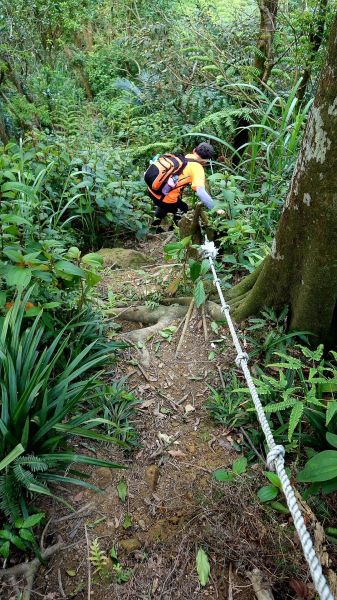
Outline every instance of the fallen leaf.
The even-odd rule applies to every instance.
[[[305,599],[309,598],[310,594],[310,592],[306,584],[297,580],[293,579],[289,581],[289,587],[295,592],[298,597],[298,598]]]
[[[230,449],[232,448],[231,444],[227,441],[223,439],[219,439],[218,442],[219,446],[226,450]]]
[[[189,404],[188,403],[185,407],[185,413],[187,413],[187,414],[191,412],[195,411],[195,409],[193,405]]]
[[[125,479],[122,479],[118,482],[117,487],[118,497],[120,498],[121,502],[123,502],[124,503],[126,499],[128,491],[127,483],[126,483]]]
[[[82,491],[78,493],[73,497],[73,501],[75,502],[79,502],[83,499],[84,493],[83,491]]]
[[[164,433],[159,432],[157,437],[158,437],[159,440],[165,444],[168,445],[172,443],[172,436],[170,436]]]
[[[170,283],[167,289],[167,294],[170,296],[175,294],[181,282],[181,277],[177,277]]]
[[[144,409],[148,408],[156,402],[154,399],[144,401],[141,405],[140,403],[139,407],[140,409]]]
[[[210,574],[210,566],[209,561],[207,555],[201,547],[198,551],[196,558],[196,564],[198,576],[201,585],[206,586],[208,582]]]
[[[178,458],[184,457],[187,455],[180,450],[169,450],[168,453],[170,455],[173,457]]]
[[[75,577],[76,575],[76,571],[72,569],[68,569],[67,571],[66,569],[66,574],[71,577]]]

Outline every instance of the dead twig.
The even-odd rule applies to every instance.
[[[26,580],[26,585],[22,594],[22,600],[30,600],[35,575],[41,563],[38,557],[31,561],[13,566],[6,569],[0,570],[0,579],[24,576]],[[58,551],[65,547],[63,541],[60,537],[59,540],[56,544],[45,549],[41,554],[42,560],[45,561]]]
[[[141,365],[138,362],[137,366],[142,374],[146,380],[147,381],[149,382],[150,380],[149,376],[147,374]]]
[[[250,439],[248,435],[243,428],[244,427],[240,427],[240,430],[242,434],[251,448],[264,465],[265,467],[266,465],[266,461],[256,448]]]
[[[208,340],[208,334],[206,318],[205,310],[205,306],[203,303],[201,310],[202,319],[203,325],[204,334],[204,338],[207,343]]]
[[[274,600],[273,594],[269,585],[263,581],[263,575],[259,569],[255,569],[252,571],[247,573],[247,577],[251,582],[254,592],[256,596],[257,600]]]
[[[59,518],[60,519],[53,520],[53,523],[58,524],[67,520],[71,520],[72,519],[77,518],[78,515],[93,507],[93,503],[91,502],[82,507],[76,511],[64,516]],[[85,516],[89,516],[87,515],[82,515]]]
[[[87,548],[87,552],[88,570],[88,587],[87,596],[88,600],[91,600],[91,572],[90,553],[90,546],[87,528],[86,524],[84,525]]]
[[[220,380],[222,385],[223,390],[226,391],[225,383],[223,377],[221,369],[219,365],[217,365],[217,369],[219,373]]]
[[[63,598],[66,598],[66,595],[64,591],[62,580],[61,571],[59,567],[58,572],[58,582],[60,593]]]
[[[232,563],[230,563],[229,568],[229,577],[228,594],[228,600],[233,600],[233,592],[232,575]]]
[[[175,355],[177,357],[183,342],[187,329],[192,313],[194,306],[194,297],[192,297],[187,313],[185,319],[184,327],[179,340]]]

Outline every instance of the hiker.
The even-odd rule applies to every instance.
[[[190,153],[185,156],[178,154],[166,154],[154,158],[146,172],[144,178],[147,184],[149,194],[157,208],[155,212],[155,218],[152,224],[156,229],[156,233],[161,233],[165,231],[161,226],[161,222],[168,214],[172,214],[174,224],[177,225],[183,214],[188,211],[188,204],[182,200],[182,193],[184,188],[189,185],[196,193],[199,199],[208,209],[212,209],[214,205],[212,199],[205,188],[205,174],[203,166],[213,157],[215,153],[212,145],[207,143],[201,143]],[[218,211],[220,215],[224,211]]]

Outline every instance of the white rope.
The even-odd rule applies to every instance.
[[[280,480],[285,498],[301,543],[305,557],[309,566],[313,581],[321,600],[334,600],[325,577],[318,557],[316,553],[309,533],[307,529],[288,476],[285,470],[285,464],[284,460],[285,452],[285,448],[281,445],[276,444],[262,405],[252,378],[248,365],[248,357],[247,353],[243,351],[230,315],[230,307],[226,302],[223,295],[221,287],[221,283],[217,276],[213,260],[216,258],[217,250],[213,242],[208,241],[207,236],[205,236],[205,242],[201,247],[201,255],[209,260],[214,282],[218,292],[222,307],[222,311],[225,316],[237,352],[236,365],[243,371],[257,414],[258,418],[266,439],[269,450],[267,457],[267,465],[270,470],[275,470]]]

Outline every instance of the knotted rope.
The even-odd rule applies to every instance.
[[[261,427],[264,433],[269,451],[267,455],[267,465],[269,469],[275,471],[279,477],[284,495],[302,546],[303,552],[310,569],[313,582],[321,600],[334,600],[325,577],[318,557],[316,553],[309,533],[307,529],[288,476],[285,470],[285,448],[281,445],[277,445],[267,419],[248,366],[248,354],[242,350],[230,313],[230,306],[226,302],[222,292],[221,285],[214,266],[214,261],[218,252],[213,242],[208,241],[205,235],[205,242],[200,248],[201,254],[204,258],[208,259],[213,276],[214,283],[217,289],[221,304],[222,310],[227,322],[237,354],[235,361],[236,365],[242,370],[252,398]]]

